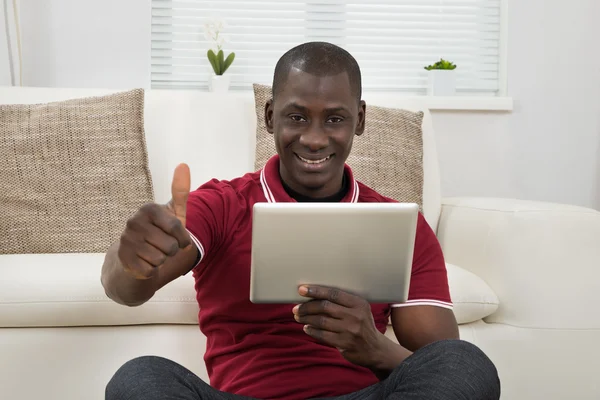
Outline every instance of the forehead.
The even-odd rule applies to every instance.
[[[348,74],[344,70],[340,73],[332,75],[317,75],[306,72],[296,68],[291,68],[285,81],[280,87],[276,95],[278,104],[283,104],[290,102],[299,102],[311,104],[320,103],[337,103],[343,105],[348,105],[356,102],[352,90]]]

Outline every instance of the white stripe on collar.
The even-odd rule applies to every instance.
[[[358,202],[359,194],[359,188],[356,180],[353,180],[354,184],[353,197],[352,195],[351,202],[356,203]]]
[[[269,203],[276,203],[275,198],[271,190],[268,186],[264,170],[266,169],[262,168],[260,175],[260,180],[265,197]],[[359,187],[357,181],[353,178],[353,193],[350,202],[354,203],[358,203],[359,193]]]
[[[264,167],[261,171],[260,175],[260,179],[263,190],[265,197],[269,203],[274,203],[276,202],[274,197],[269,187],[268,187],[265,175],[265,171]]]

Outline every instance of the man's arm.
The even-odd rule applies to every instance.
[[[152,298],[155,292],[176,278],[189,272],[194,266],[199,255],[197,247],[192,244],[183,249],[180,249],[174,256],[167,258],[163,264],[157,267],[157,271],[148,279],[137,279],[129,272],[127,272],[118,256],[119,252],[120,241],[111,246],[107,252],[102,269],[101,281],[107,295],[112,300],[120,304],[130,306],[137,306],[142,304]]]
[[[398,341],[403,347],[413,352],[427,345],[440,340],[451,339],[459,339],[459,333],[457,323],[454,314],[450,309],[434,306],[423,306],[414,306],[394,308],[392,310],[391,318],[393,330]]]
[[[370,368],[379,379],[384,379],[399,365],[414,352],[426,345],[444,339],[459,339],[458,327],[452,310],[445,263],[441,248],[434,233],[420,213],[418,222],[408,302],[392,305],[392,323],[399,345],[375,329],[370,306],[365,300],[336,289],[314,286],[307,292],[299,292],[301,295],[315,299],[293,309],[297,322],[306,324],[305,330],[309,335],[341,350],[345,358],[355,364]]]
[[[168,205],[148,204],[142,206],[134,216],[127,221],[126,227],[119,241],[110,247],[105,257],[101,275],[101,282],[108,297],[120,304],[132,306],[141,305],[152,297],[157,290],[176,278],[190,271],[195,265],[199,257],[199,251],[186,229],[186,219],[187,201],[190,190],[190,174],[188,166],[182,163],[175,170],[172,186],[172,199]]]
[[[391,319],[394,332],[399,344],[395,343],[386,337],[383,340],[383,350],[380,365],[371,368],[376,376],[381,380],[385,379],[394,369],[414,352],[423,347],[434,342],[447,339],[459,339],[459,332],[455,317],[451,309],[433,306],[411,306],[392,309]]]
[[[107,295],[116,302],[131,306],[140,305],[149,300],[157,290],[196,267],[206,266],[214,249],[218,249],[224,239],[231,237],[225,233],[230,226],[236,226],[238,217],[243,214],[237,192],[226,182],[212,180],[190,193],[191,181],[189,167],[181,163],[175,170],[171,187],[171,200],[167,205],[153,204],[145,205],[132,217],[128,221],[119,241],[111,246],[105,257],[101,280]]]
[[[310,285],[299,288],[299,295],[313,299],[295,307],[292,311],[297,322],[304,324],[304,329],[307,334],[320,341],[336,348],[341,351],[344,358],[353,363],[370,369],[380,379],[385,379],[395,367],[412,354],[411,351],[396,343],[377,330],[373,317],[370,304],[362,298],[334,288]]]
[[[459,339],[458,325],[452,310],[452,305],[450,296],[445,262],[441,247],[434,232],[420,213],[419,215],[416,236],[409,295],[406,303],[392,306],[391,320],[395,335],[401,345],[407,349],[413,352],[428,344],[445,339]]]
[[[316,339],[339,349],[349,362],[369,368],[380,380],[384,379],[399,365],[415,351],[428,344],[445,339],[459,339],[457,324],[453,312],[449,309],[440,307],[419,305],[392,309],[392,322],[399,344],[394,342],[376,329],[370,305],[364,299],[337,289],[310,285],[299,289],[300,295],[314,299],[293,308],[293,313],[297,322],[305,324],[306,333]]]

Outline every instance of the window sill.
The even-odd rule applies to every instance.
[[[365,92],[363,96],[367,104],[386,105],[390,107],[401,107],[413,104],[431,111],[485,111],[508,112],[513,111],[513,99],[509,97],[475,96],[466,96],[462,95],[450,96],[405,95],[396,93],[386,92]]]
[[[446,97],[424,96],[418,99],[430,110],[440,111],[453,110],[458,111],[462,110],[469,111],[500,111],[509,112],[513,110],[513,101],[512,97],[472,97],[462,96]]]

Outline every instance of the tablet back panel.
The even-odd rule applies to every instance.
[[[256,203],[253,212],[250,300],[255,303],[293,303],[307,301],[296,292],[300,284],[315,284],[336,287],[361,296],[371,303],[398,303],[406,301],[408,294],[418,214],[418,205],[410,203]]]

